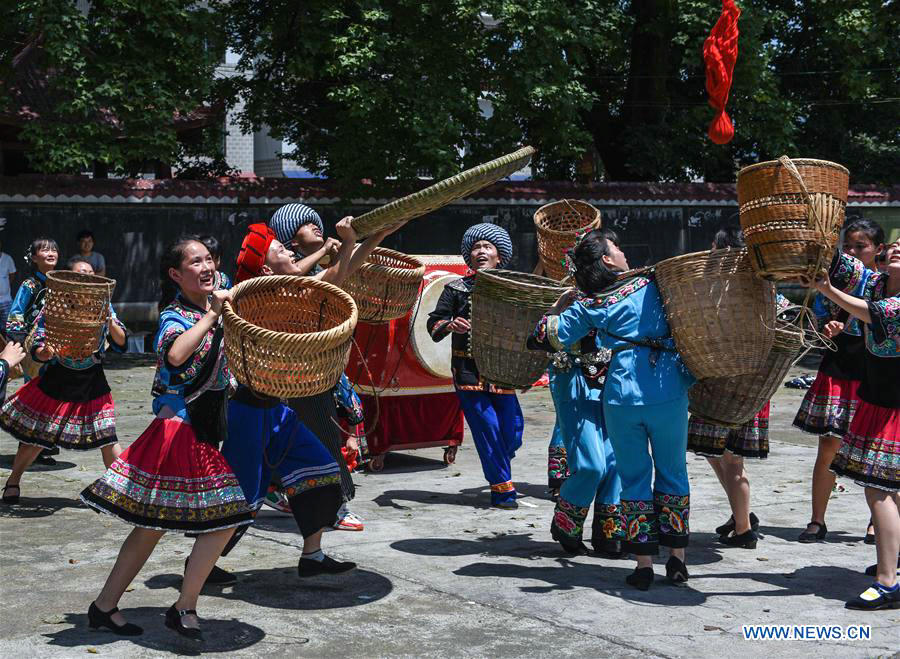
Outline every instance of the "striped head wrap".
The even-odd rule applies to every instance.
[[[298,203],[292,203],[283,206],[276,210],[268,223],[277,238],[282,244],[289,245],[300,227],[309,223],[315,224],[324,235],[324,229],[322,221],[317,212],[308,206]]]
[[[239,283],[259,275],[264,264],[268,250],[275,236],[271,228],[261,222],[248,226],[248,232],[243,241],[237,260],[237,267],[235,282]]]
[[[483,240],[489,241],[496,247],[500,259],[498,264],[500,268],[506,267],[512,258],[513,248],[510,236],[506,230],[496,225],[488,223],[482,223],[470,227],[464,234],[461,245],[462,256],[468,266],[472,269],[471,256],[472,247],[476,243]]]

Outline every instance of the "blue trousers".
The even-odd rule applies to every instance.
[[[566,450],[569,475],[561,487],[559,500],[554,515],[554,523],[558,531],[575,538],[580,538],[591,503],[595,503],[592,541],[597,549],[598,543],[613,551],[614,544],[622,539],[623,533],[619,503],[621,484],[616,465],[616,457],[606,431],[600,392],[589,388],[580,370],[575,368],[567,371],[556,371],[551,375],[550,388],[557,414],[557,425]]]
[[[686,464],[686,453],[688,418],[688,400],[686,395],[675,400],[660,404],[628,406],[604,404],[604,418],[616,458],[616,465],[622,484],[621,499],[625,528],[624,551],[640,555],[653,555],[659,553],[659,545],[678,548],[687,546],[689,535],[689,485]]]
[[[465,419],[471,431],[485,477],[491,487],[491,499],[493,504],[513,502],[516,498],[516,491],[511,479],[511,462],[517,450],[521,447],[524,428],[524,419],[517,398],[514,394],[499,394],[476,391],[466,391],[458,390],[457,393]]]

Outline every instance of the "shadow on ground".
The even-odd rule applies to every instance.
[[[324,610],[362,606],[384,598],[393,591],[393,583],[387,578],[369,570],[357,569],[343,575],[324,576],[301,579],[297,576],[296,561],[296,552],[282,550],[288,567],[232,572],[238,579],[237,583],[227,586],[205,586],[202,595],[243,602],[274,609],[297,610]],[[153,576],[145,582],[146,587],[152,589],[173,588],[173,597],[182,584],[182,574],[162,574]]]
[[[86,614],[67,614],[63,623],[74,626],[45,634],[49,645],[69,648],[96,647],[122,641],[146,648],[187,656],[198,656],[202,653],[227,653],[250,647],[265,639],[266,633],[258,627],[235,619],[219,619],[201,618],[201,625],[206,641],[200,643],[184,638],[164,626],[165,609],[153,607],[138,607],[122,610],[128,621],[144,628],[144,634],[134,637],[122,637],[107,631],[94,631],[88,627]],[[305,643],[308,639],[303,638],[290,641],[294,643]]]
[[[37,518],[49,516],[63,509],[72,508],[84,508],[80,500],[68,498],[52,497],[33,498],[22,495],[19,503],[15,505],[0,504],[0,518]]]
[[[461,489],[456,491],[438,492],[422,490],[387,490],[372,500],[380,507],[391,507],[402,510],[410,508],[398,502],[407,502],[425,504],[457,505],[480,509],[491,509],[489,485],[477,487]],[[546,485],[523,482],[516,482],[516,487],[520,494],[533,498],[549,500],[549,496]]]

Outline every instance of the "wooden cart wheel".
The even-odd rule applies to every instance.
[[[446,465],[450,465],[455,463],[458,447],[456,446],[452,446],[444,448],[444,453],[443,460]]]
[[[369,470],[375,472],[382,471],[384,467],[385,454],[380,454],[372,457],[369,462]]]

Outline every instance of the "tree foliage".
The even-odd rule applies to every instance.
[[[42,38],[57,111],[26,124],[34,164],[48,171],[73,171],[96,159],[122,171],[135,161],[180,157],[170,118],[209,102],[213,68],[224,41],[240,56],[239,77],[219,79],[212,97],[245,102],[241,118],[246,129],[269,125],[271,133],[297,146],[291,156],[307,169],[332,179],[345,192],[358,192],[364,179],[376,184],[444,176],[527,143],[539,148],[535,175],[551,179],[732,181],[739,166],[784,154],[837,160],[850,168],[854,182],[890,182],[900,170],[900,76],[900,23],[895,1],[741,0],[739,54],[728,108],[737,132],[729,145],[714,145],[705,134],[713,113],[706,100],[702,44],[722,8],[717,0],[213,0],[210,11],[178,1],[101,0],[83,17],[69,0],[19,0],[15,14],[0,31]],[[194,149],[215,149],[209,138]]]
[[[72,0],[18,0],[3,18],[3,79],[10,82],[4,95],[6,112],[16,112],[24,122],[22,137],[30,146],[28,157],[34,168],[50,172],[77,172],[92,168],[96,162],[111,171],[133,173],[152,161],[172,162],[184,151],[176,136],[175,119],[189,117],[210,100],[214,69],[223,52],[218,14],[180,0],[93,0],[85,14]],[[31,88],[24,99],[11,93],[19,75],[31,76]],[[29,48],[29,67],[24,72],[13,69],[13,56],[21,54],[24,48]],[[45,107],[34,108],[27,104],[36,97]]]

